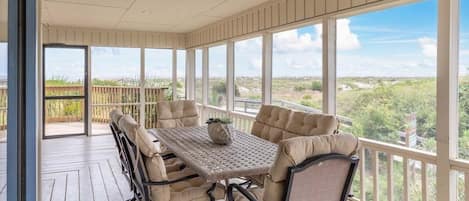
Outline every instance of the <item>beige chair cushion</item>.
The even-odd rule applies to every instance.
[[[269,171],[269,175],[265,178],[264,185],[265,189],[264,196],[264,201],[281,201],[284,191],[285,179],[286,181],[288,167],[294,166],[299,164],[308,158],[319,155],[333,153],[343,154],[349,156],[355,154],[359,147],[359,141],[357,137],[347,134],[340,134],[338,135],[329,135],[293,138],[282,141],[279,145],[276,159],[273,166]]]
[[[290,117],[291,110],[271,105],[263,105],[260,110],[253,125],[252,130],[252,134],[275,143],[277,143],[283,139],[283,134]]]
[[[288,122],[285,130],[289,133],[295,134],[299,136],[309,136],[322,135],[333,134],[336,132],[338,125],[338,121],[336,117],[332,115],[320,114],[312,114],[303,112],[295,111],[291,113],[290,118]],[[290,138],[294,135],[283,138],[286,139]]]
[[[109,113],[111,121],[117,125],[119,124],[119,121],[124,115],[121,110],[117,109],[113,109],[110,113],[110,115]]]
[[[161,153],[160,147],[155,143],[154,142],[156,139],[153,135],[149,134],[144,127],[137,124],[135,120],[129,115],[124,115],[124,117],[120,120],[119,124],[128,137],[137,147],[145,156],[150,157],[157,153]]]
[[[151,181],[161,181],[168,180],[168,178],[162,157],[160,155],[156,155],[152,157],[145,157],[145,165],[147,170],[148,176]],[[153,201],[169,201],[170,199],[170,186],[166,185],[161,185],[163,186],[151,186],[150,189],[150,193],[152,200]]]
[[[118,126],[120,130],[126,133],[129,139],[133,142],[135,141],[135,131],[139,126],[139,124],[128,114],[127,114],[120,118],[120,119],[118,122]],[[131,132],[134,135],[130,135]]]
[[[263,200],[263,197],[264,189],[260,188],[252,188],[248,190],[251,194],[252,195],[259,201]],[[238,192],[234,192],[233,195],[235,201],[250,201],[247,198],[240,193]]]
[[[337,135],[329,135],[306,137],[294,138],[285,140],[280,143],[276,159],[273,166],[269,171],[270,176],[274,182],[286,180],[288,167],[300,164],[302,162],[306,159],[314,156],[331,153],[335,153],[347,155],[354,155],[359,147],[359,141],[357,137],[349,134],[339,134]]]
[[[305,136],[324,135],[333,134],[337,132],[339,122],[338,122],[337,118],[331,115],[319,114],[312,114],[288,109],[272,105],[263,105],[258,114],[252,128],[252,134],[275,143],[279,142],[282,140],[296,137]]]
[[[178,101],[172,101],[158,102],[156,108],[157,106],[157,128],[165,128],[188,127],[193,127],[200,126],[199,116],[195,102],[191,100],[182,100]]]
[[[168,173],[173,172],[180,171],[181,168],[184,164],[184,162],[177,158],[174,158],[165,160],[164,159],[166,170]],[[159,154],[163,156],[165,154]]]
[[[198,177],[190,180],[185,181],[176,183],[170,185],[171,189],[171,201],[208,201],[209,199],[207,194],[207,190],[211,187],[212,184],[208,184],[202,177]],[[184,169],[184,170],[176,172],[169,173],[168,176],[171,179],[176,179],[191,175],[196,173],[189,169]],[[217,184],[216,188],[212,193],[216,199],[223,199],[225,194],[224,187],[221,185]]]

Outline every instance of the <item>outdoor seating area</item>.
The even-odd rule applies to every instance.
[[[232,143],[227,145],[216,144],[210,139],[207,126],[201,126],[197,108],[194,101],[157,102],[158,110],[163,117],[158,118],[158,128],[146,129],[138,123],[128,114],[124,115],[120,110],[116,109],[110,112],[110,125],[119,155],[123,174],[127,177],[134,194],[133,200],[208,200],[213,201],[226,199],[231,201],[238,200],[270,200],[274,201],[311,199],[316,200],[345,200],[354,198],[349,192],[359,160],[356,155],[359,147],[359,139],[351,135],[336,133],[338,122],[334,117],[329,115],[309,114],[269,105],[262,106],[253,128],[253,133],[262,131],[263,135],[257,135],[234,130]],[[286,124],[285,128],[298,128],[289,132],[278,130],[282,123]],[[265,181],[259,182],[249,177],[258,178],[261,174]],[[178,168],[170,168],[176,163]],[[230,182],[244,180],[240,183]],[[296,121],[301,121],[302,127]],[[258,128],[261,124],[265,128]],[[284,138],[279,140],[279,135]],[[330,181],[324,183],[318,181]]]
[[[77,0],[0,0],[0,201],[383,201],[469,201],[469,0]]]

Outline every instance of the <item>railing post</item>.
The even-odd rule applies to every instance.
[[[271,104],[272,102],[272,67],[273,39],[273,35],[271,32],[267,32],[263,34],[263,39],[262,46],[263,44],[262,53],[263,54],[262,61],[262,87],[263,95],[262,93],[263,104]]]
[[[436,127],[437,135],[436,139],[437,143],[437,201],[457,201],[457,173],[451,169],[450,160],[457,158],[458,150],[457,151],[458,135],[458,111],[457,107],[458,97],[457,91],[458,81],[458,67],[459,61],[458,57],[459,45],[459,0],[440,0],[438,3],[438,25],[437,58],[437,123]]]
[[[323,44],[323,48],[322,52],[323,56],[323,70],[322,74],[323,96],[323,112],[329,114],[336,114],[336,52],[336,19],[331,17],[327,17],[323,19],[323,31],[322,36]]]

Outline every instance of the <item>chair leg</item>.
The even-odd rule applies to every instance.
[[[138,192],[137,194],[134,190],[133,197],[131,199],[125,200],[128,201],[137,201],[141,200],[140,197],[141,197]]]
[[[214,191],[216,187],[216,183],[213,183],[211,187],[207,190],[207,193],[210,199],[210,201],[215,201],[215,197],[213,195],[213,191]]]

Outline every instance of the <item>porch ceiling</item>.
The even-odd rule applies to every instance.
[[[270,0],[43,0],[43,22],[50,25],[82,27],[112,29],[164,32],[188,32],[221,19],[243,11],[250,8]],[[2,2],[7,0],[0,0]]]

